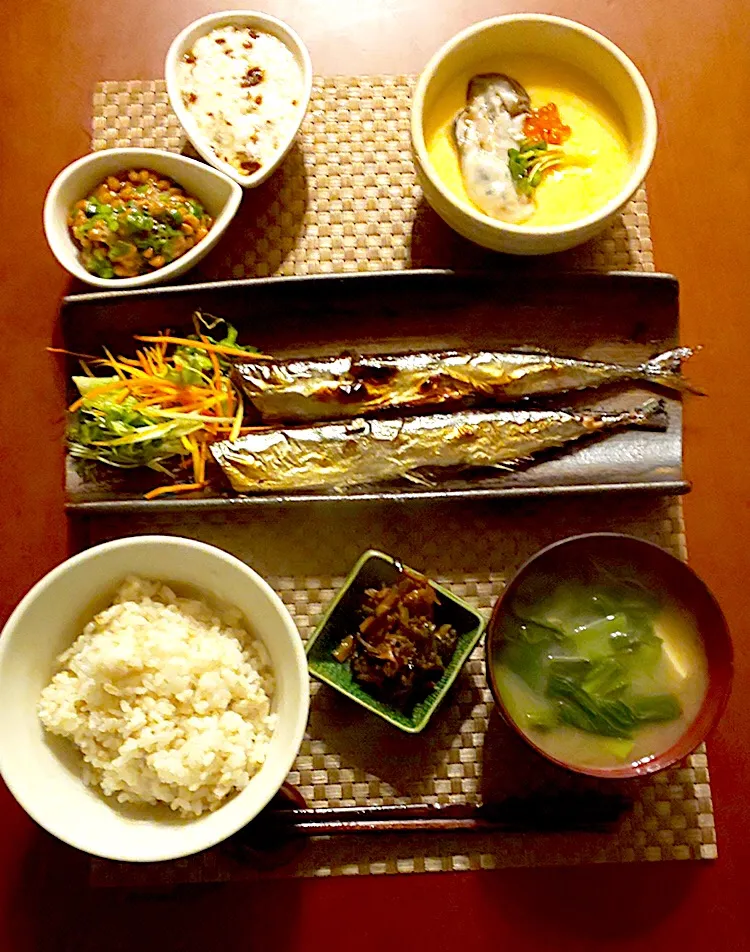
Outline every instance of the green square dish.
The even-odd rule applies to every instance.
[[[377,550],[369,550],[360,557],[343,586],[328,608],[308,642],[306,649],[310,673],[317,678],[402,730],[413,734],[422,731],[446,694],[483,633],[485,621],[482,615],[435,582],[429,582],[441,596],[434,612],[437,625],[448,623],[458,632],[458,641],[452,658],[442,677],[430,694],[407,713],[372,696],[353,679],[349,662],[340,663],[332,655],[346,634],[351,634],[360,622],[360,611],[366,589],[395,584],[400,572],[401,562]]]

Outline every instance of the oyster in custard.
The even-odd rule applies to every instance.
[[[491,217],[509,222],[520,223],[528,219],[535,210],[533,198],[529,195],[520,194],[515,185],[509,162],[509,151],[518,149],[525,137],[523,125],[531,110],[530,96],[522,85],[507,75],[490,73],[474,76],[468,83],[466,105],[457,115],[453,127],[458,150],[462,175],[469,198],[483,212]]]

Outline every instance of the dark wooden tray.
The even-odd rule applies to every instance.
[[[636,363],[678,343],[679,322],[678,281],[670,275],[629,272],[564,274],[544,276],[413,271],[329,276],[272,278],[167,287],[138,292],[106,292],[70,296],[62,304],[63,346],[78,353],[100,354],[104,344],[113,352],[131,353],[134,334],[190,329],[192,313],[198,309],[230,320],[239,330],[240,340],[279,356],[323,355],[352,349],[365,353],[451,348],[544,349],[561,354]],[[480,478],[451,478],[430,489],[407,483],[357,489],[343,494],[310,493],[239,496],[217,487],[187,498],[144,500],[141,495],[163,479],[150,471],[120,471],[66,460],[67,510],[73,513],[125,511],[176,511],[326,501],[486,498],[629,490],[680,493],[690,489],[682,474],[682,409],[679,395],[663,394],[670,423],[666,432],[628,430],[510,473]],[[598,407],[632,405],[652,392],[630,385],[578,395],[563,403]],[[66,369],[75,373],[75,361]]]

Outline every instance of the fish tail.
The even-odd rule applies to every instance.
[[[704,392],[692,385],[682,374],[682,363],[695,354],[700,348],[678,347],[658,355],[645,362],[638,368],[640,376],[650,381],[674,390],[685,391],[698,395],[705,395]]]
[[[645,402],[641,405],[630,412],[628,423],[632,426],[636,426],[659,431],[663,431],[667,429],[669,420],[664,400],[653,398]]]

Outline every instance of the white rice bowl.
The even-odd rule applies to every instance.
[[[156,534],[132,536],[95,545],[62,562],[36,583],[16,607],[0,633],[0,775],[17,802],[43,829],[79,850],[108,859],[133,862],[156,862],[191,855],[221,842],[255,819],[286,781],[304,737],[309,707],[310,683],[303,643],[287,608],[268,583],[245,562],[215,546],[192,539]],[[273,674],[271,709],[275,722],[263,765],[241,791],[226,796],[219,807],[186,818],[165,804],[122,803],[83,781],[83,772],[89,768],[75,744],[44,729],[38,709],[42,693],[60,671],[59,658],[69,650],[91,619],[109,607],[119,585],[130,576],[164,580],[181,595],[197,593],[217,606],[233,606],[267,654]]]
[[[228,796],[245,788],[264,762],[277,717],[270,711],[274,685],[266,649],[248,634],[236,609],[220,613],[203,599],[178,597],[166,584],[131,576],[122,583],[111,606],[96,615],[69,649],[59,657],[62,667],[42,693],[38,712],[45,729],[73,741],[84,757],[83,780],[122,803],[165,803],[182,817],[192,817],[217,808]]]

